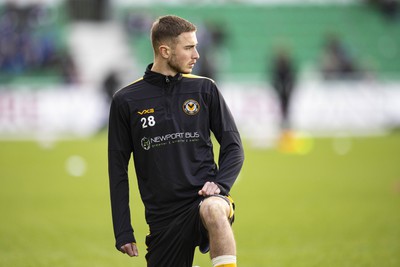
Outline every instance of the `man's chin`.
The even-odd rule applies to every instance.
[[[181,73],[186,74],[191,74],[192,73],[192,69],[186,69],[181,71],[183,72]]]

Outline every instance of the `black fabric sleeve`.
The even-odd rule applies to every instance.
[[[227,195],[231,189],[238,176],[244,161],[244,152],[240,136],[232,115],[223,97],[215,85],[213,83],[214,89],[212,92],[210,110],[210,127],[220,145],[220,150],[218,164],[219,169],[216,178],[216,182],[219,186],[221,190],[221,194]]]
[[[118,105],[118,104],[115,98],[111,104],[109,122],[108,147],[108,163],[109,181],[111,204],[112,215],[114,234],[116,241],[116,248],[119,249],[122,245],[133,242],[136,242],[131,224],[129,201],[129,191],[128,166],[132,151],[128,112],[123,109],[123,105]]]

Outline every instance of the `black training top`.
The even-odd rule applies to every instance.
[[[117,248],[126,243],[135,242],[130,220],[128,174],[128,164],[132,152],[140,192],[145,208],[147,223],[152,227],[164,226],[183,209],[199,199],[198,192],[207,181],[212,181],[218,184],[223,194],[227,194],[236,180],[243,163],[244,155],[240,137],[232,116],[223,98],[212,79],[192,75],[178,74],[173,78],[151,71],[151,65],[149,65],[143,77],[122,89],[114,95],[110,111],[108,149],[111,202],[114,231]],[[220,144],[218,168],[214,160],[210,131],[214,133],[215,138]]]

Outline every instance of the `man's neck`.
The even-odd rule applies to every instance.
[[[163,65],[165,64],[161,64],[155,61],[151,69],[151,71],[156,72],[162,74],[166,76],[170,76],[174,77],[177,73],[177,72],[166,66]]]

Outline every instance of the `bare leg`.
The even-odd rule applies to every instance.
[[[228,203],[223,199],[219,197],[207,197],[203,202],[200,208],[200,215],[202,219],[203,223],[207,230],[209,234],[210,244],[210,256],[212,259],[219,256],[226,255],[236,255],[236,245],[233,232],[230,223],[228,219],[230,212],[230,207]]]

